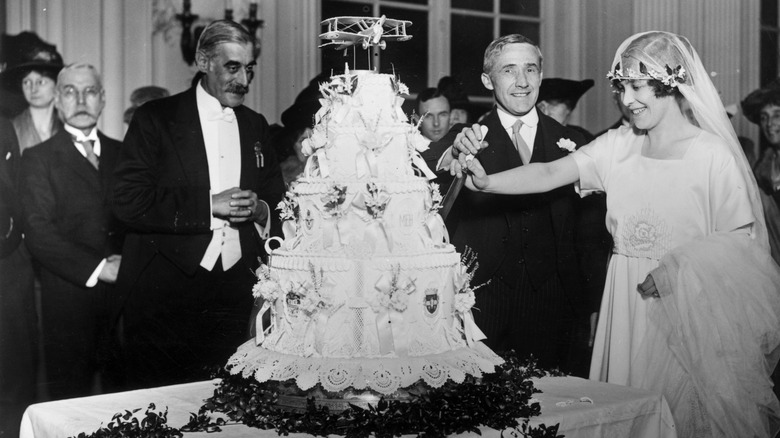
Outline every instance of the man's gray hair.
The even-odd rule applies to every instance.
[[[103,87],[102,76],[94,66],[88,63],[78,62],[67,65],[59,71],[57,78],[57,86],[59,86],[61,82],[63,76],[67,71],[81,70],[85,69],[91,71],[96,80],[96,81],[102,91]]]
[[[485,50],[483,62],[483,73],[490,74],[495,65],[495,59],[506,45],[524,43],[529,44],[536,48],[539,55],[539,68],[541,72],[543,57],[539,47],[532,39],[520,34],[510,34],[498,38],[492,41]]]
[[[211,23],[204,29],[199,38],[196,52],[202,52],[208,59],[214,55],[216,47],[224,43],[252,44],[253,53],[255,53],[255,39],[247,32],[243,26],[231,20],[219,20]]]

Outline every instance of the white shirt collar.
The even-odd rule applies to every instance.
[[[517,119],[518,117],[510,114],[501,108],[497,106],[498,114],[501,123],[505,130],[511,131],[512,127]],[[525,125],[531,128],[535,128],[539,121],[539,117],[536,109],[534,106],[529,112],[524,115],[519,117],[519,119],[523,121],[524,125]]]
[[[201,80],[196,87],[196,100],[199,113],[202,119],[211,121],[214,120],[220,120],[231,121],[235,119],[233,108],[227,107],[223,108],[220,102],[213,96],[208,93],[203,87]]]
[[[83,156],[86,156],[84,146],[77,142],[82,142],[88,140],[94,141],[92,148],[95,155],[99,157],[101,156],[101,143],[97,134],[97,127],[93,127],[92,131],[87,135],[85,136],[82,131],[65,123],[63,124],[65,131],[69,133],[74,139],[74,145]]]
[[[95,142],[99,141],[97,134],[97,129],[98,128],[94,127],[89,134],[85,136],[81,130],[70,125],[64,123],[64,129],[76,139],[76,141],[81,141],[90,140]]]

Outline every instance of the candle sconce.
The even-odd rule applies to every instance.
[[[183,0],[183,12],[175,15],[176,19],[181,23],[182,29],[180,44],[181,51],[184,60],[188,65],[192,65],[195,60],[195,54],[198,40],[205,26],[192,26],[200,16],[191,12],[191,0]],[[249,34],[255,37],[255,56],[259,55],[260,49],[260,40],[256,37],[257,30],[263,27],[264,21],[257,18],[258,4],[253,0],[249,5],[249,12],[248,17],[239,22],[247,29]],[[226,0],[226,6],[223,17],[227,20],[234,20],[234,12],[232,6],[232,0],[229,4]]]

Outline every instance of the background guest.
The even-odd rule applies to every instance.
[[[765,87],[755,90],[745,97],[741,104],[745,117],[753,123],[758,124],[763,140],[762,145],[767,146],[761,152],[760,157],[753,167],[753,171],[760,189],[764,214],[768,230],[770,247],[774,260],[780,263],[780,80],[776,80]]]
[[[240,25],[224,19],[207,25],[197,42],[196,63],[201,76],[196,86],[170,97],[147,102],[136,110],[127,132],[115,177],[115,213],[132,228],[126,239],[118,284],[127,299],[123,315],[130,387],[156,386],[207,378],[211,367],[223,366],[239,344],[249,339],[249,320],[253,304],[252,287],[259,258],[265,256],[262,245],[272,228],[280,232],[278,218],[268,206],[277,206],[285,190],[280,168],[268,139],[269,126],[263,116],[242,105],[255,72],[254,38]]]
[[[47,389],[50,396],[56,399],[90,395],[95,373],[108,365],[99,360],[112,356],[108,350],[118,343],[109,339],[110,318],[114,313],[112,285],[115,281],[121,258],[121,232],[111,214],[108,196],[112,174],[121,144],[97,131],[96,125],[105,104],[105,94],[100,76],[93,66],[86,64],[74,64],[63,69],[58,75],[55,104],[64,122],[64,129],[45,142],[27,150],[22,159],[21,199],[23,204],[25,241],[34,258],[41,264],[42,310]],[[105,389],[114,389],[116,384],[113,374],[104,380]]]
[[[594,85],[594,81],[590,79],[580,81],[558,78],[544,78],[541,83],[537,105],[538,109],[543,113],[551,117],[563,125],[576,130],[581,133],[587,142],[591,141],[596,137],[586,129],[576,125],[569,124],[570,117],[582,95]]]
[[[559,367],[567,371],[572,368],[570,355],[577,320],[586,320],[596,310],[584,294],[574,239],[578,200],[572,185],[542,195],[528,196],[508,196],[462,191],[445,223],[458,252],[470,247],[478,254],[479,266],[472,284],[490,283],[476,291],[475,320],[487,337],[486,344],[496,351],[515,350],[521,357],[533,354],[543,367]],[[538,111],[535,107],[542,75],[542,53],[534,42],[518,33],[494,39],[485,51],[481,79],[484,86],[493,93],[496,105],[482,123],[488,128],[486,140],[491,146],[481,158],[493,172],[525,166],[530,163],[551,161],[567,154],[557,143],[565,138],[573,144],[584,144],[581,135]],[[462,132],[471,128],[464,125],[457,125],[438,142],[433,142],[423,156],[431,169],[447,167],[452,159],[453,144],[462,141]]]
[[[309,85],[300,92],[293,104],[282,113],[281,118],[283,127],[273,134],[271,140],[277,155],[285,183],[288,185],[300,175],[304,170],[307,158],[302,151],[302,141],[310,136],[314,125],[314,116],[321,106],[319,100],[322,96],[319,90],[320,84],[328,80],[328,76],[322,73],[310,81]]]
[[[13,125],[22,151],[46,140],[61,130],[62,124],[56,114],[54,107],[55,83],[58,73],[63,66],[62,58],[55,46],[41,40],[36,33],[23,32],[14,36],[4,34],[2,40],[3,61],[7,66],[1,76],[4,87],[9,90],[22,93],[27,104],[26,108],[12,119]]]
[[[38,339],[36,311],[33,290],[33,273],[29,255],[22,241],[22,220],[18,180],[20,164],[20,150],[12,124],[8,119],[0,117],[0,436],[18,436],[21,418],[25,407],[35,401]]]
[[[631,117],[632,115],[630,111],[623,103],[620,97],[619,93],[612,92],[611,95],[612,100],[619,111],[621,115],[620,119],[610,126],[604,130],[597,133],[596,138],[607,132],[608,130],[620,128],[622,126],[631,127]]]
[[[126,109],[123,115],[123,121],[127,124],[129,124],[136,109],[143,104],[151,100],[159,99],[164,97],[168,97],[170,94],[168,90],[164,88],[156,86],[146,86],[135,89],[130,95],[131,106]]]
[[[448,99],[436,88],[427,88],[419,93],[415,103],[415,108],[417,112],[417,116],[414,122],[419,124],[419,128],[422,135],[432,141],[437,141],[443,137],[450,129],[449,118],[450,120],[450,107]]]
[[[578,204],[576,235],[579,262],[583,277],[582,287],[589,300],[589,308],[598,309],[606,278],[607,265],[612,249],[612,239],[605,225],[606,205],[606,195],[601,193],[581,199]],[[544,78],[541,83],[537,107],[543,114],[549,116],[568,128],[576,130],[589,142],[596,138],[584,128],[568,123],[579,99],[594,85],[594,81],[590,79],[579,81],[557,78]],[[572,358],[578,358],[574,372],[584,376],[588,373],[593,339],[596,322],[594,313],[588,321],[580,321],[575,334],[581,338],[573,344]]]
[[[460,84],[452,76],[443,76],[438,82],[437,87],[442,94],[446,97],[450,104],[450,118],[449,129],[458,124],[463,124],[470,123],[471,119],[470,108],[471,106],[467,95]]]
[[[738,135],[738,139],[742,148],[751,167],[755,164],[757,160],[755,148],[756,146],[754,142],[749,138],[742,136]],[[738,104],[731,104],[724,107],[728,116],[729,120],[733,122],[734,117],[738,114]]]

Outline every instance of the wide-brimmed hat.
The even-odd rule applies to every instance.
[[[125,110],[123,118],[125,122],[129,124],[136,109],[146,102],[157,99],[167,97],[170,95],[169,91],[164,88],[156,86],[146,86],[135,89],[132,93],[130,97],[131,106]]]
[[[546,78],[542,80],[539,91],[538,101],[559,100],[564,100],[572,103],[572,108],[576,105],[581,96],[594,85],[594,81],[590,79],[580,81],[558,78]]]
[[[307,87],[300,92],[292,105],[283,112],[281,116],[281,121],[285,128],[292,129],[305,128],[307,127],[312,128],[314,125],[314,116],[321,107],[319,99],[323,97],[320,91],[320,83],[327,81],[328,75],[321,74],[311,80]]]
[[[49,72],[54,78],[63,67],[63,58],[56,50],[56,46],[41,40],[39,36],[33,32],[26,31],[15,35],[3,34],[0,43],[0,65],[3,69],[0,73],[0,80],[5,88],[12,89],[20,89],[21,79],[31,71]]]
[[[462,109],[469,110],[470,104],[467,94],[460,83],[452,76],[445,76],[439,79],[437,86],[438,90],[448,99],[451,109]]]
[[[759,124],[760,118],[760,113],[763,107],[769,104],[774,104],[780,106],[780,78],[777,78],[765,86],[754,91],[749,94],[742,100],[741,105],[742,111],[746,118],[753,123]]]

